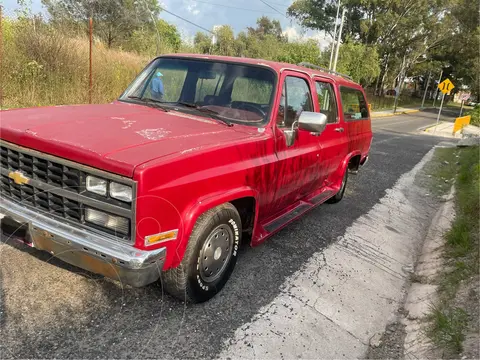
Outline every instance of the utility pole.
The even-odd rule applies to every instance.
[[[338,33],[336,48],[334,61],[332,70],[335,71],[336,71],[337,62],[338,58],[339,50],[341,41],[341,37],[343,28],[344,21],[346,9],[345,6],[342,11],[342,17],[339,30]]]
[[[427,81],[423,97],[422,102],[421,108],[422,108],[423,110],[424,106],[426,95],[428,88],[431,75],[431,70],[430,70]]]
[[[336,38],[338,21],[340,6],[340,0],[338,0],[337,5],[337,11],[335,21],[334,31],[332,45],[330,54],[329,67],[328,69],[330,70],[332,69],[332,65],[334,50],[336,42]]]
[[[433,104],[433,107],[435,107],[436,97],[437,99],[438,93],[438,85],[436,88]],[[443,74],[443,70],[442,68],[439,79],[438,84],[440,84]]]

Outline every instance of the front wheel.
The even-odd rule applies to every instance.
[[[162,272],[162,284],[169,293],[183,301],[197,303],[207,301],[221,290],[229,278],[235,266],[242,233],[241,222],[238,212],[232,204],[227,203],[209,210],[200,216],[195,225],[191,235],[182,261],[178,267]]]
[[[346,169],[344,174],[339,192],[334,196],[328,200],[327,199],[327,203],[334,204],[332,203],[337,203],[343,199],[341,198],[343,198],[346,186],[348,177],[348,169]]]

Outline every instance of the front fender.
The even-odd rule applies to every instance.
[[[174,253],[167,254],[167,258],[168,268],[170,268],[178,266],[183,258],[188,242],[190,236],[192,232],[196,222],[200,216],[208,210],[225,203],[245,197],[254,197],[256,206],[254,224],[256,224],[256,218],[258,214],[258,192],[249,187],[245,186],[227,191],[213,193],[203,196],[185,210],[182,216],[183,222],[183,235],[177,240],[176,249]]]

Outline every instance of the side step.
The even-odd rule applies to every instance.
[[[326,190],[310,198],[304,200],[300,200],[298,204],[292,209],[269,222],[263,226],[264,230],[270,234],[275,232],[290,222],[301,216],[303,214],[314,207],[324,202],[333,195],[333,191],[329,190]]]
[[[309,203],[304,202],[300,202],[297,206],[288,212],[275,219],[263,227],[267,232],[271,233],[277,230],[289,222],[293,220],[298,217],[309,209],[314,205]]]

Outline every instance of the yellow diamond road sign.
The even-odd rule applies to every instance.
[[[438,85],[438,87],[443,94],[447,94],[448,93],[452,90],[453,90],[454,86],[452,82],[451,82],[448,78],[446,79]]]

